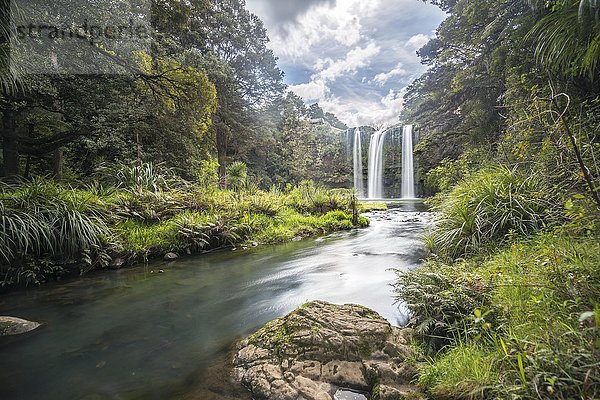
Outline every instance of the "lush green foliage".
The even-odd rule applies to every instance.
[[[108,233],[108,229],[105,219],[106,208],[101,199],[89,192],[71,189],[66,190],[55,183],[37,180],[31,183],[25,183],[21,185],[11,185],[3,184],[0,188],[0,217],[2,228],[2,235],[0,239],[0,265],[7,266],[1,270],[5,275],[2,280],[4,284],[37,283],[48,271],[53,269],[51,260],[61,260],[66,264],[83,258],[88,264],[92,262],[90,257],[100,249]],[[31,256],[34,260],[35,267],[41,270],[36,274],[31,274],[27,266]],[[48,268],[44,269],[39,263],[47,263]]]
[[[422,371],[419,378],[419,383],[430,390],[436,398],[445,399],[466,399],[489,398],[490,389],[499,386],[497,370],[497,358],[479,346],[460,344],[441,356],[439,360],[429,363]]]
[[[431,251],[443,257],[455,258],[469,254],[490,243],[500,243],[509,235],[525,235],[541,230],[556,204],[548,185],[536,175],[526,175],[520,172],[503,167],[484,169],[458,184],[449,194],[446,200],[436,208],[440,218],[427,241]]]
[[[450,346],[430,359],[429,366],[423,369],[420,380],[436,398],[576,398],[587,399],[599,396],[600,372],[600,330],[597,294],[600,289],[600,246],[596,237],[577,238],[543,234],[524,240],[515,241],[500,252],[494,252],[480,260],[475,259],[448,266],[438,261],[430,261],[426,267],[415,272],[400,274],[397,292],[413,313],[413,322],[430,352],[445,344]]]
[[[362,217],[355,221],[356,206],[351,190],[328,190],[309,181],[281,190],[262,191],[247,177],[245,164],[232,164],[229,169],[228,179],[235,190],[218,189],[176,179],[170,170],[147,164],[131,167],[125,166],[109,174],[117,187],[103,188],[97,184],[81,190],[40,179],[34,181],[2,186],[0,194],[0,217],[4,234],[0,242],[0,268],[3,285],[23,285],[36,284],[76,269],[83,273],[90,269],[107,267],[111,259],[121,258],[131,262],[162,256],[169,252],[185,255],[229,247],[244,247],[283,242],[312,235],[353,228],[358,225],[365,225],[369,222]]]

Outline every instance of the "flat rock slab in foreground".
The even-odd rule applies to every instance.
[[[17,335],[29,332],[34,330],[38,328],[41,324],[36,322],[26,320],[18,318],[5,316],[0,316],[0,337],[5,336]]]
[[[358,305],[337,305],[316,301],[304,305],[286,316],[271,322],[241,343],[234,361],[236,379],[250,389],[255,399],[290,400],[332,400],[338,388],[348,388],[371,393],[373,400],[419,399],[423,398],[417,387],[410,384],[415,374],[415,365],[405,360],[413,358],[409,343],[412,330],[393,327],[374,311]]]

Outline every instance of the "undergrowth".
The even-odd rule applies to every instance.
[[[171,172],[150,164],[100,171],[100,180],[91,185],[65,186],[46,179],[0,185],[0,222],[3,234],[0,238],[0,285],[8,286],[37,284],[73,272],[84,273],[95,268],[106,268],[117,258],[130,263],[146,260],[173,252],[179,255],[192,254],[223,248],[285,242],[297,238],[368,225],[367,219],[357,216],[358,205],[351,190],[330,190],[308,181],[283,189],[275,187],[268,191],[260,190],[250,179],[245,171],[245,165],[237,163],[229,169],[229,189],[182,181]]]
[[[551,230],[524,237],[506,237],[502,247],[477,256],[451,262],[432,256],[422,268],[412,272],[398,272],[396,291],[399,300],[404,301],[412,314],[410,325],[416,329],[421,351],[429,361],[420,373],[419,382],[434,399],[594,399],[600,397],[600,312],[598,294],[600,290],[600,241],[596,233],[575,236],[567,234],[564,225]]]

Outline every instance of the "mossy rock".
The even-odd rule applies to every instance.
[[[414,359],[409,343],[412,331],[391,326],[387,321],[374,311],[362,306],[353,304],[337,305],[319,301],[315,301],[303,305],[283,318],[272,321],[240,344],[234,362],[236,379],[250,389],[255,399],[297,400],[302,399],[331,399],[339,387],[375,394],[380,400],[389,400],[419,392],[417,388],[409,383],[414,379],[415,367],[405,360]]]

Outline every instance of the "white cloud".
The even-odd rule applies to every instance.
[[[399,76],[406,75],[407,71],[403,68],[403,63],[399,62],[396,67],[390,71],[386,73],[381,73],[375,76],[376,77],[372,80],[380,86],[382,86],[390,79],[395,76]]]
[[[368,65],[373,57],[379,53],[380,49],[375,43],[371,42],[365,48],[358,47],[348,52],[344,59],[333,61],[329,59],[323,63],[320,59],[315,68],[322,68],[313,78],[328,80],[334,80],[339,77],[351,73],[356,73],[359,69]]]
[[[361,68],[369,65],[372,57],[379,53],[380,48],[373,43],[369,43],[365,48],[358,47],[348,52],[345,58],[334,61],[330,59],[323,60],[318,59],[314,67],[317,72],[311,76],[310,82],[301,84],[293,85],[288,88],[306,101],[322,101],[326,99],[330,92],[327,82],[336,80],[337,78],[354,74]]]
[[[390,90],[386,96],[380,99],[374,98],[366,98],[347,100],[332,96],[318,103],[325,111],[334,113],[337,116],[349,126],[361,126],[365,125],[374,126],[389,126],[398,122],[398,117],[403,109],[404,105],[403,97],[407,89],[404,88],[398,91]]]
[[[284,6],[283,0],[247,0],[260,15],[265,12],[268,31],[271,41],[269,46],[279,58],[279,65],[286,73],[286,80],[291,90],[303,98],[307,103],[318,102],[324,110],[335,114],[349,126],[392,124],[396,122],[403,106],[402,96],[404,88],[427,68],[420,63],[415,51],[427,42],[445,14],[433,5],[413,0],[310,0],[308,4]],[[284,13],[286,18],[275,17]],[[272,13],[274,5],[278,13]]]
[[[418,34],[413,36],[405,43],[405,47],[407,47],[412,49],[416,51],[423,47],[430,39],[430,37],[426,35],[422,34]]]
[[[325,42],[331,42],[348,47],[356,45],[362,38],[361,32],[363,28],[361,21],[362,16],[371,15],[376,9],[381,0],[366,2],[359,0],[339,0],[332,4],[325,4],[311,8],[306,13],[299,15],[295,21],[286,24],[278,30],[270,32],[271,41],[270,46],[278,56],[293,59],[299,59],[308,53],[315,45]]]
[[[306,101],[319,101],[326,98],[326,97],[331,91],[323,79],[319,79],[317,80],[312,80],[307,83],[290,86],[289,89]]]

